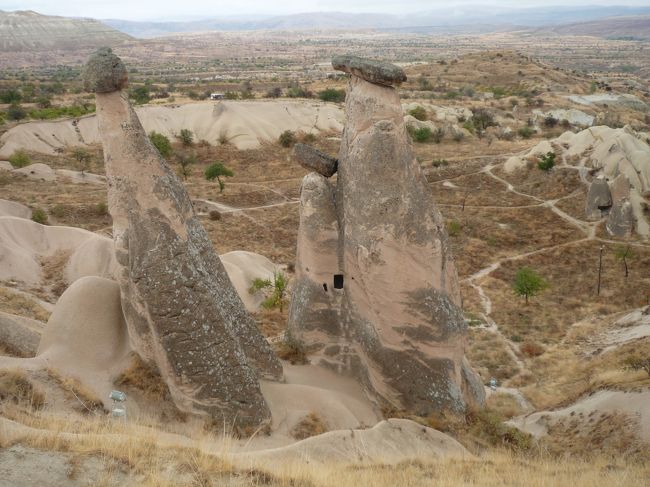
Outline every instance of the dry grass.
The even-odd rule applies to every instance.
[[[67,282],[65,278],[64,271],[65,266],[70,258],[71,252],[70,250],[60,250],[50,256],[39,258],[43,273],[43,282],[47,283],[48,287],[55,298],[60,297],[67,288]]]
[[[0,287],[0,309],[4,312],[33,319],[44,322],[48,321],[50,313],[39,304],[25,295],[16,292],[7,287]]]
[[[23,370],[16,369],[4,370],[0,371],[0,402],[10,401],[18,405],[28,407],[32,409],[41,409],[45,403],[45,395],[27,376]]]
[[[505,393],[494,393],[489,396],[487,400],[487,407],[495,412],[505,419],[509,419],[515,416],[517,416],[523,413],[523,411],[518,401],[513,395]]]
[[[77,379],[70,377],[64,377],[57,371],[49,367],[46,371],[50,379],[54,381],[64,392],[67,398],[73,402],[73,409],[80,413],[85,414],[108,413],[103,404],[100,398],[97,397],[95,393],[81,383]]]
[[[312,411],[293,427],[291,434],[295,439],[300,440],[321,434],[329,430],[322,417],[317,413]]]
[[[513,377],[519,372],[519,368],[507,350],[508,345],[496,334],[482,329],[470,328],[469,346],[467,350],[467,355],[474,369],[486,383],[493,377],[501,381]]]

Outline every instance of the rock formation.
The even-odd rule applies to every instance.
[[[601,219],[604,213],[608,212],[612,205],[612,196],[607,181],[603,178],[598,178],[593,180],[589,187],[586,203],[585,212],[587,218],[591,220],[597,220]]]
[[[444,410],[463,411],[468,403],[481,404],[485,401],[482,385],[464,358],[466,326],[462,312],[458,280],[441,215],[433,203],[428,186],[413,153],[397,91],[391,86],[407,79],[401,69],[393,65],[347,57],[338,57],[332,62],[335,68],[351,73],[346,100],[346,123],[338,160],[336,187],[321,174],[311,173],[304,178],[302,186],[295,286],[289,318],[289,339],[300,341],[319,363],[356,378],[381,405],[405,409],[420,414]]]
[[[332,176],[336,173],[338,165],[338,160],[310,146],[299,143],[294,146],[293,155],[300,164],[307,169],[318,173],[328,178]]]
[[[166,382],[177,406],[184,411],[209,415],[219,421],[234,422],[243,427],[264,424],[270,420],[270,413],[261,393],[258,378],[281,378],[282,366],[246,311],[208,237],[195,214],[189,196],[179,181],[151,144],[128,100],[127,93],[119,89],[125,87],[123,63],[109,50],[104,48],[92,56],[85,69],[85,86],[96,91],[98,126],[103,145],[108,186],[108,203],[112,218],[122,304],[132,346],[144,360],[155,363]],[[114,91],[104,91],[113,86]]]

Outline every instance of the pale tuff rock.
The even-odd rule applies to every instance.
[[[607,231],[612,235],[619,237],[623,237],[631,235],[635,225],[635,218],[632,206],[629,200],[623,199],[615,203],[612,207],[607,219],[606,226]]]
[[[388,86],[399,85],[407,80],[406,75],[402,69],[392,64],[384,62],[362,58],[352,55],[341,55],[333,57],[332,64],[334,69],[342,71],[358,77],[372,83]]]
[[[38,348],[43,328],[43,323],[23,317],[0,312],[0,344],[12,354],[21,357],[31,357],[35,356]]]
[[[461,311],[459,285],[442,218],[432,201],[428,186],[412,151],[398,94],[394,88],[366,81],[353,72],[346,97],[346,124],[339,156],[336,189],[321,175],[312,173],[305,177],[302,189],[296,273],[297,279],[289,321],[290,338],[302,342],[319,363],[356,378],[379,403],[407,409],[420,414],[444,410],[463,411],[468,403],[483,404],[484,394],[480,381],[464,359],[466,325]]]
[[[299,143],[294,146],[293,155],[300,164],[305,168],[309,170],[314,171],[328,178],[332,176],[337,172],[338,160],[306,144]]]
[[[590,185],[587,197],[585,213],[587,218],[593,220],[599,220],[602,216],[608,212],[612,205],[612,198],[608,183],[604,178],[596,178]]]
[[[96,94],[98,124],[105,156],[109,209],[113,219],[118,275],[123,307],[132,346],[146,360],[156,364],[167,384],[177,406],[184,411],[210,415],[216,420],[247,426],[266,424],[270,419],[270,412],[261,393],[258,377],[275,378],[282,377],[282,367],[244,307],[194,210],[186,190],[151,144],[124,91]],[[106,84],[99,78],[91,83],[102,87]]]

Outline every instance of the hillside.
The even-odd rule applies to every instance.
[[[614,39],[624,39],[645,40],[650,39],[650,15],[641,15],[639,16],[634,16],[614,17],[598,20],[561,25],[551,28],[550,31],[561,35],[580,35],[600,37]],[[543,30],[548,32],[548,28]]]
[[[82,47],[90,48],[106,45],[113,46],[131,38],[126,34],[122,33],[94,19],[75,19],[63,17],[43,15],[32,11],[22,11],[8,12],[0,11],[0,52],[37,51],[52,49],[74,49]]]

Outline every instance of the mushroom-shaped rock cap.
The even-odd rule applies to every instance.
[[[102,47],[90,56],[84,68],[83,77],[84,89],[89,92],[102,93],[107,93],[120,90],[127,85],[128,76],[126,68],[120,58],[112,52],[110,48],[106,47]]]
[[[308,145],[298,143],[294,146],[293,155],[302,166],[311,171],[314,171],[328,178],[332,176],[337,172],[338,160]]]
[[[339,55],[332,58],[332,65],[334,69],[352,74],[372,83],[388,86],[398,85],[407,80],[407,77],[403,70],[397,66],[389,63],[359,57],[351,55]]]

